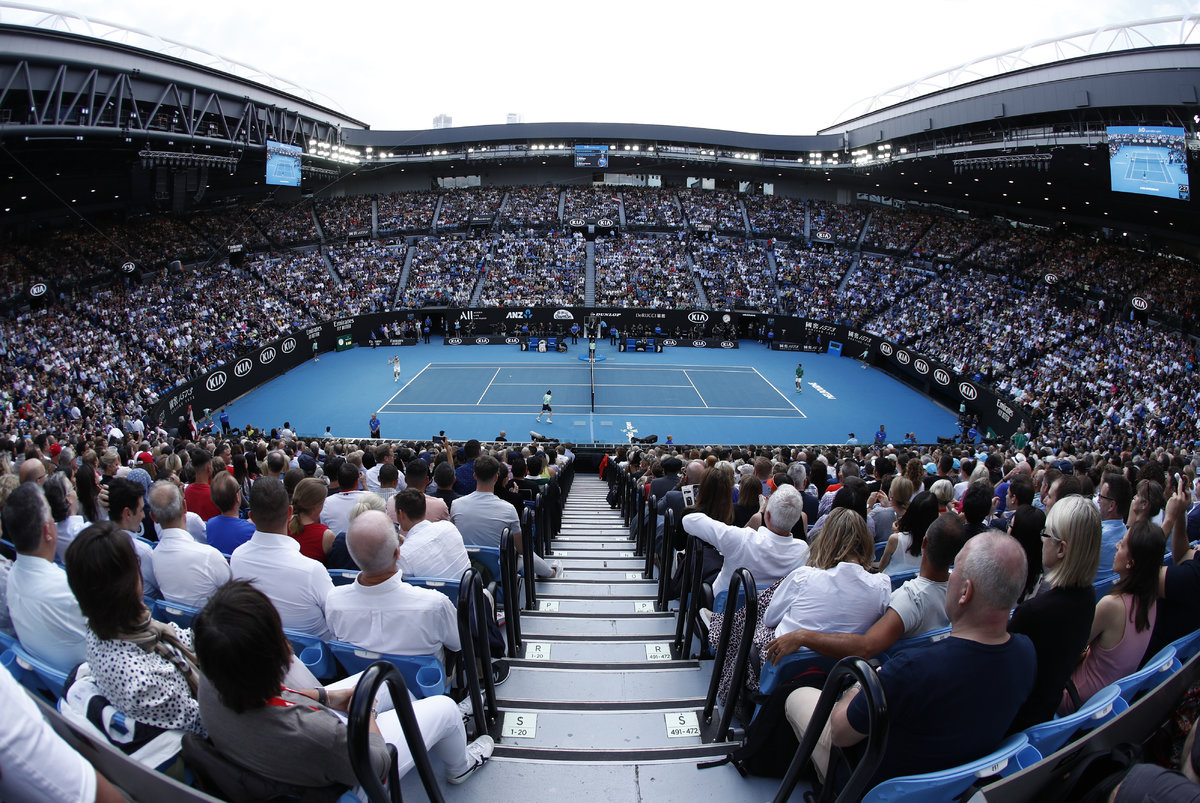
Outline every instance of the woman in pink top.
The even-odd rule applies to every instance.
[[[1165,534],[1159,526],[1140,520],[1132,526],[1118,544],[1112,568],[1118,578],[1111,591],[1097,602],[1089,644],[1068,683],[1057,713],[1063,715],[1074,711],[1096,692],[1137,669],[1151,636],[1155,621],[1160,569],[1166,543]]]

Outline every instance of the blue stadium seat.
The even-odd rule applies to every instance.
[[[33,656],[17,642],[10,646],[5,654],[6,658],[11,657],[13,663],[9,665],[17,679],[29,689],[46,693],[55,700],[63,696],[68,674]]]
[[[335,586],[347,585],[353,583],[359,574],[358,570],[338,569],[329,569],[328,572]]]
[[[355,674],[363,671],[373,663],[382,660],[395,665],[400,671],[413,695],[419,699],[447,693],[450,687],[450,681],[446,674],[443,664],[433,654],[413,655],[401,655],[381,653],[361,649],[345,642],[331,641],[328,646],[344,670],[349,674]]]
[[[1131,704],[1138,693],[1144,690],[1155,687],[1183,665],[1176,658],[1176,650],[1174,646],[1168,645],[1148,661],[1143,668],[1115,681],[1115,685],[1120,688],[1120,695],[1125,702]]]
[[[1093,583],[1095,595],[1095,599],[1098,603],[1100,599],[1108,594],[1118,577],[1115,573],[1098,579]]]
[[[897,589],[909,580],[913,579],[919,575],[919,570],[913,570],[907,572],[891,575],[891,582],[893,591]]]
[[[192,619],[199,613],[199,609],[163,600],[155,600],[151,609],[156,620],[169,623],[175,623],[180,627],[187,628],[191,626]]]
[[[1181,664],[1186,663],[1200,651],[1200,628],[1191,633],[1177,639],[1169,645],[1175,649],[1176,653],[1176,658]]]
[[[825,676],[837,661],[807,649],[801,649],[783,658],[777,666],[765,661],[760,676],[760,692],[764,695],[768,695],[776,688],[791,682],[805,675],[810,675],[814,681],[806,685],[819,687],[823,684]]]
[[[880,560],[885,550],[887,545],[887,540],[882,542],[876,543],[875,548],[875,554],[874,556],[876,561]]]
[[[330,649],[329,645],[316,636],[302,633],[293,630],[285,629],[284,633],[292,644],[295,653],[301,661],[315,677],[324,682],[333,679],[337,673],[337,663]]]
[[[727,602],[728,591],[726,589],[715,596],[712,609],[714,613],[724,613]],[[740,593],[737,607],[734,611],[734,613],[745,606],[745,595]],[[768,585],[761,585],[756,587],[756,593],[760,593],[771,587]]]
[[[456,579],[451,579],[424,577],[402,577],[403,582],[415,586],[437,591],[448,597],[453,604],[457,607],[460,581]]]
[[[557,337],[551,337],[547,339],[547,351],[554,351],[557,349],[558,339]]]
[[[492,581],[496,584],[494,594],[495,604],[500,607],[505,600],[500,560],[500,550],[498,546],[487,546],[465,545],[469,560],[477,567],[483,567],[490,575],[490,580],[486,574],[480,573],[486,588]],[[524,565],[521,555],[516,556],[518,574],[522,571]],[[518,586],[524,581],[518,576]],[[519,595],[520,588],[516,591]]]
[[[1007,776],[1033,765],[1043,757],[1029,742],[1024,733],[1011,736],[995,751],[977,760],[943,771],[893,778],[883,782],[872,789],[863,797],[863,803],[889,803],[909,800],[924,803],[931,800],[948,801],[956,798],[978,779],[997,775]]]
[[[1115,683],[1097,692],[1076,712],[1062,717],[1057,716],[1046,722],[1028,728],[1023,732],[1033,747],[1043,755],[1049,755],[1056,751],[1077,732],[1091,730],[1119,714],[1128,708],[1128,704],[1121,697],[1121,689]]]
[[[907,649],[924,646],[942,640],[950,635],[951,627],[945,626],[910,638],[898,640],[894,645],[876,657],[882,662],[894,658],[901,652]]]

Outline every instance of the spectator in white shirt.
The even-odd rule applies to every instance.
[[[65,672],[86,660],[86,622],[62,568],[54,563],[58,533],[40,485],[32,482],[22,484],[7,497],[2,516],[4,533],[14,543],[18,557],[9,574],[6,597],[10,615],[21,645],[34,656]]]
[[[325,565],[300,554],[300,543],[287,534],[287,525],[292,513],[285,487],[275,479],[263,476],[252,484],[250,499],[250,519],[255,523],[256,531],[249,541],[235,550],[230,561],[233,579],[250,581],[273,602],[285,628],[327,639],[331,637],[325,616],[325,603],[333,584]]]
[[[396,512],[403,538],[396,567],[404,576],[444,578],[458,580],[470,565],[462,536],[451,521],[429,521],[426,517],[426,511],[430,501],[437,498],[428,496],[415,488],[408,488],[393,497]]]
[[[365,471],[364,476],[365,489],[378,494],[381,486],[380,477],[380,472],[383,465],[394,465],[394,446],[385,443],[376,447],[374,451],[375,465]]]
[[[320,521],[336,534],[343,534],[349,531],[349,512],[367,491],[360,490],[360,473],[355,465],[347,461],[343,463],[338,470],[338,484],[340,489],[338,493],[328,497],[321,512]]]
[[[167,480],[160,480],[153,485],[149,494],[150,508],[155,520],[162,527],[159,544],[152,552],[152,564],[164,599],[195,608],[202,608],[216,588],[231,579],[231,571],[223,555],[214,547],[196,542],[186,528],[187,512],[185,499],[175,484]]]
[[[376,652],[409,655],[434,654],[444,663],[446,650],[457,652],[460,648],[456,609],[447,597],[439,592],[405,584],[396,568],[400,550],[400,540],[393,523],[382,512],[368,511],[355,518],[347,535],[348,549],[361,570],[354,583],[336,588],[329,595],[326,607],[329,625],[336,639]]]

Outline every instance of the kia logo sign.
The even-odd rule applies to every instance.
[[[893,353],[893,348],[891,344],[886,342],[882,342],[879,346],[880,352],[886,356],[891,356]]]
[[[944,386],[948,386],[951,380],[949,373],[944,369],[939,368],[934,371],[934,377],[935,381]]]
[[[45,294],[48,290],[48,286],[42,282],[37,282],[30,287],[29,294],[32,297],[39,297]]]
[[[475,341],[476,345],[488,345],[490,342],[490,338],[484,337],[477,337]]]
[[[666,339],[662,341],[663,346],[674,347],[678,345],[676,341],[672,339]]]
[[[294,351],[297,345],[295,339],[289,337],[281,344],[281,349],[284,354],[289,354]]]
[[[1055,285],[1059,283],[1059,278],[1057,274],[1051,273],[1047,273],[1044,278],[1047,285]]]
[[[245,376],[252,370],[252,362],[248,359],[243,358],[237,362],[233,370],[236,377],[240,378]]]
[[[918,358],[914,363],[914,368],[921,374],[927,374],[929,371],[929,364],[922,358]]]
[[[691,343],[693,347],[702,348],[706,347],[706,341],[702,340],[695,340]]]
[[[722,341],[719,346],[724,349],[731,349],[736,348],[736,344],[730,341]]]
[[[614,227],[614,223],[611,219],[607,218],[602,218],[597,221],[597,225],[601,227],[610,228]]]
[[[447,345],[458,345],[462,344],[462,339],[457,337],[447,339]]]
[[[959,390],[964,399],[968,401],[976,400],[978,392],[974,385],[968,382],[964,381],[959,383]]]
[[[127,261],[121,265],[121,271],[126,274],[131,274],[135,271],[136,267],[133,262]]]
[[[910,361],[911,358],[908,352],[902,350],[896,354],[896,358],[899,363],[903,365],[907,365]]]
[[[515,345],[520,343],[519,338],[513,337],[509,337],[505,339],[505,343],[511,345]]]
[[[688,318],[689,322],[700,324],[708,322],[709,316],[706,312],[696,311],[689,313]]]
[[[260,353],[259,358],[261,364],[266,365],[275,359],[276,355],[276,351],[274,347],[267,347]]]
[[[832,240],[832,235],[827,231],[818,231],[816,234],[817,239],[824,240]]]
[[[1148,300],[1140,296],[1134,296],[1131,302],[1133,308],[1139,311],[1147,311],[1150,306]]]
[[[582,227],[586,224],[582,218],[572,218],[569,222],[570,227],[578,228]]]
[[[227,381],[227,375],[222,369],[210,375],[206,380],[205,385],[207,390],[211,392],[217,391],[225,385]]]

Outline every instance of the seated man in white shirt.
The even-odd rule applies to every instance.
[[[922,543],[920,574],[892,592],[888,608],[882,617],[864,633],[830,633],[801,629],[779,636],[769,643],[767,653],[772,663],[777,665],[782,657],[805,647],[826,656],[838,659],[852,655],[869,659],[889,649],[902,638],[910,638],[950,625],[945,609],[945,597],[951,567],[966,541],[966,532],[961,519],[952,512],[941,515],[928,527]]]
[[[383,443],[374,448],[373,455],[376,464],[365,471],[363,477],[365,489],[378,494],[381,488],[380,473],[383,465],[395,465],[394,448],[393,444]],[[405,486],[401,485],[400,490]]]
[[[161,594],[153,568],[152,559],[153,548],[138,537],[142,534],[145,511],[144,489],[138,482],[118,477],[112,480],[108,486],[108,506],[109,518],[119,526],[130,538],[138,555],[143,581],[143,596],[159,598]]]
[[[9,573],[6,596],[9,614],[21,644],[29,653],[66,673],[86,659],[86,621],[68,584],[65,571],[54,563],[58,532],[40,485],[27,481],[14,490],[6,500],[2,516],[4,534],[14,543],[18,556]]]
[[[717,521],[702,513],[691,513],[684,516],[682,522],[684,530],[718,549],[724,558],[722,569],[713,585],[714,594],[728,591],[731,577],[737,569],[744,567],[750,570],[756,582],[761,585],[770,584],[786,576],[794,569],[805,564],[809,553],[809,546],[803,541],[792,537],[792,528],[803,514],[803,500],[800,492],[790,485],[782,485],[769,497],[763,517],[763,524],[757,529],[728,525]]]
[[[316,636],[324,640],[331,638],[325,615],[326,600],[334,585],[324,564],[300,554],[300,543],[286,533],[292,511],[285,486],[271,477],[263,476],[253,483],[250,496],[250,518],[257,528],[250,540],[235,550],[230,561],[233,579],[249,580],[272,601],[280,615],[284,628]]]
[[[173,481],[161,480],[153,485],[149,493],[150,508],[156,522],[162,527],[159,544],[152,552],[152,561],[155,575],[165,600],[200,609],[216,589],[231,578],[231,570],[223,555],[214,547],[198,543],[186,529],[187,511],[185,498]]]
[[[401,545],[397,568],[404,576],[444,578],[458,580],[470,564],[461,534],[450,521],[431,521],[426,518],[427,506],[432,498],[411,486],[393,497],[396,512],[403,538]]]
[[[383,653],[415,655],[432,653],[445,663],[445,652],[460,650],[456,608],[443,593],[405,584],[396,566],[400,551],[400,539],[392,522],[382,512],[368,511],[354,519],[347,536],[348,549],[361,570],[354,583],[334,588],[327,598],[326,615],[334,638],[364,649]]]
[[[338,478],[339,492],[328,497],[322,509],[320,521],[337,535],[347,533],[349,528],[349,513],[366,492],[360,489],[361,476],[356,466],[348,461],[341,464],[338,470]]]
[[[430,496],[426,492],[430,479],[430,474],[428,466],[424,461],[418,458],[411,461],[405,466],[405,485],[402,489],[414,489],[426,495],[424,520],[431,522],[450,521],[449,507],[444,499],[436,496]],[[388,499],[388,505],[389,513],[396,522],[401,524],[400,534],[406,536],[408,532],[406,528],[395,513],[395,504],[393,499]]]

